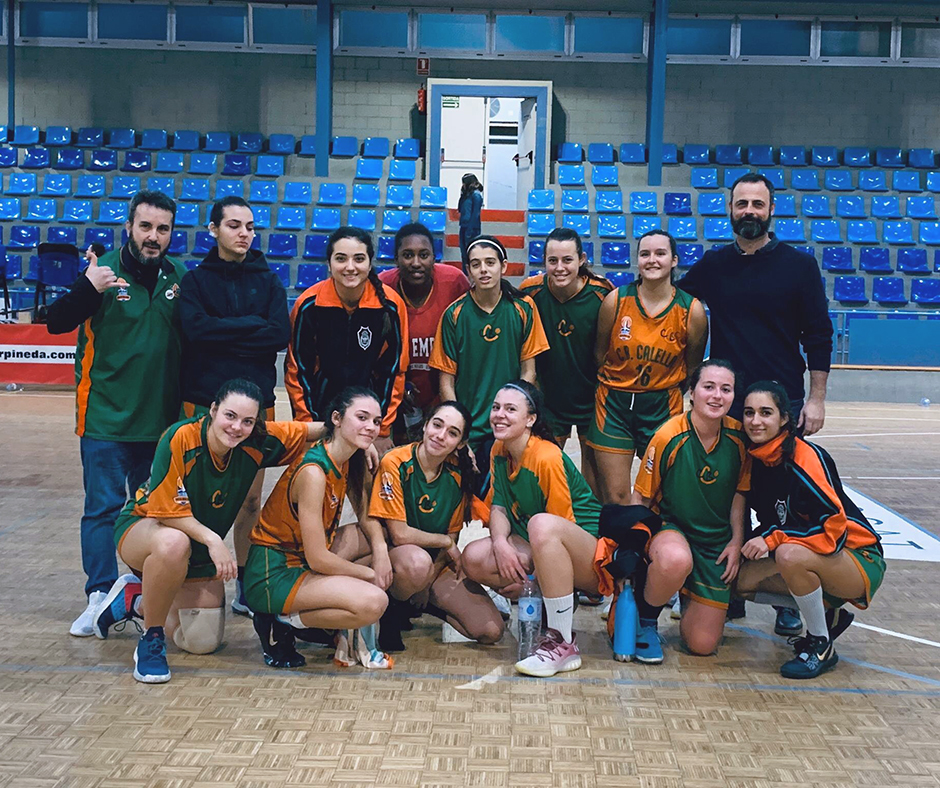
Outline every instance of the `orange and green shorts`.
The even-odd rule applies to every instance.
[[[650,542],[647,550],[662,533],[668,531],[676,531],[684,536],[689,546],[693,561],[692,571],[686,579],[680,593],[692,600],[711,607],[727,609],[731,598],[731,587],[720,578],[726,569],[725,564],[715,564],[718,558],[731,537],[730,525],[725,539],[716,543],[704,543],[693,541],[679,526],[665,521],[661,530]]]
[[[864,610],[869,607],[871,600],[883,581],[886,565],[884,558],[880,551],[871,547],[864,547],[855,549],[845,548],[845,550],[854,561],[863,577],[866,590],[864,596],[854,599],[844,599],[829,594],[824,591],[823,595],[824,603],[833,608],[837,608],[849,603],[860,609]]]
[[[681,391],[677,387],[659,391],[633,392],[614,388],[599,382],[596,390],[594,419],[588,432],[586,443],[596,450],[620,454],[635,453],[639,456],[643,456],[651,439],[660,426],[672,416],[682,412],[683,407]]]
[[[304,576],[312,571],[301,556],[256,544],[251,544],[246,562],[243,589],[249,606],[253,611],[278,615],[288,613]]]
[[[191,418],[209,414],[209,407],[183,401],[181,408],[181,419],[186,418]],[[265,421],[275,421],[275,406],[264,409],[264,417]]]

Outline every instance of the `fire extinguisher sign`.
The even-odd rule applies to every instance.
[[[425,57],[418,57],[416,60],[416,75],[420,77],[426,77],[430,75],[430,59]]]

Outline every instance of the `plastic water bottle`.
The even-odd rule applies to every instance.
[[[925,408],[929,408],[931,404],[931,400],[927,397],[923,397],[920,401],[920,405]]]
[[[638,626],[638,615],[632,587],[626,582],[616,602],[613,644],[614,660],[622,662],[629,662],[634,657],[636,650],[636,638]]]
[[[518,638],[518,659],[522,660],[531,655],[537,646],[540,638],[542,613],[542,598],[535,574],[528,576],[518,602],[519,637]]]

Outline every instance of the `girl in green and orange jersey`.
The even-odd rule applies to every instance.
[[[599,588],[594,563],[601,506],[568,455],[557,446],[547,421],[541,391],[525,381],[515,380],[500,388],[493,403],[490,418],[496,440],[492,450],[489,537],[469,543],[463,553],[463,568],[469,577],[516,599],[528,574],[536,573],[544,598],[548,629],[533,655],[515,664],[518,671],[527,675],[544,677],[580,668],[581,658],[572,628],[575,589],[597,596]]]
[[[701,364],[707,339],[707,319],[701,303],[673,286],[672,276],[679,259],[676,242],[668,233],[654,229],[638,240],[637,261],[640,276],[638,282],[621,286],[606,296],[599,313],[595,358],[598,368],[594,419],[587,440],[595,453],[603,499],[607,503],[626,504],[630,497],[630,478],[634,454],[642,456],[653,434],[664,421],[682,411],[682,389],[689,371]]]
[[[545,273],[530,277],[522,283],[521,290],[535,302],[550,342],[550,349],[536,357],[537,382],[543,394],[556,441],[563,449],[573,426],[577,427],[581,450],[581,471],[593,491],[598,495],[594,451],[586,442],[588,431],[593,420],[597,367],[593,356],[597,333],[598,314],[605,297],[612,287],[608,280],[591,274],[579,235],[569,228],[557,228],[548,235],[545,244]]]
[[[493,602],[479,584],[463,577],[457,538],[464,524],[476,520],[489,521],[489,508],[474,495],[475,475],[467,441],[471,418],[468,410],[460,403],[450,401],[435,405],[425,422],[421,441],[393,449],[383,457],[373,488],[369,514],[384,523],[393,545],[389,552],[394,578],[390,588],[391,604],[381,623],[380,644],[384,650],[401,650],[405,647],[400,637],[404,616],[394,600],[409,601],[450,624],[465,637],[487,644],[499,641],[503,631],[503,621]]]

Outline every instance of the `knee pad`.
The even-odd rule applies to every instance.
[[[173,635],[173,641],[181,649],[192,654],[208,654],[218,649],[221,644],[224,632],[224,608],[202,608],[182,609],[178,610],[179,624]]]

